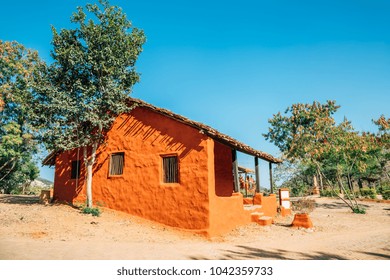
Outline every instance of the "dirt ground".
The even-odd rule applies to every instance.
[[[209,240],[190,232],[185,232],[123,213],[105,209],[100,217],[82,214],[78,209],[63,204],[39,205],[37,197],[24,196],[0,195],[0,260],[80,260],[84,259],[95,260],[174,260],[202,260],[211,259],[215,260],[240,259],[282,259],[286,260],[297,259],[341,259],[370,260],[390,259],[390,204],[369,202],[361,202],[367,209],[367,215],[353,214],[340,200],[325,198],[315,198],[317,206],[310,216],[314,224],[314,229],[299,229],[290,227],[293,217],[277,218],[274,225],[263,227],[256,224],[252,224],[238,228],[225,235]]]

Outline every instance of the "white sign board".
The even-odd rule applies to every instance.
[[[290,205],[291,205],[289,200],[284,200],[286,201],[282,201],[282,206],[286,209],[290,209]]]
[[[286,190],[282,190],[280,193],[280,198],[283,199],[289,199],[289,191]]]

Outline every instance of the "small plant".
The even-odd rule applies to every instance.
[[[380,187],[378,189],[378,193],[382,195],[382,198],[386,200],[390,199],[390,182],[388,181],[383,183],[382,183]]]
[[[366,214],[366,210],[365,208],[360,206],[357,206],[353,208],[353,213],[360,214]]]
[[[303,198],[305,199],[300,199],[296,201],[292,202],[292,206],[293,210],[298,212],[301,213],[309,213],[313,211],[315,209],[316,205],[315,200],[313,199]]]
[[[85,207],[81,209],[82,213],[87,214],[92,214],[92,216],[98,216],[96,217],[100,216],[101,213],[99,208],[95,207],[97,208],[89,207]]]
[[[361,196],[366,197],[364,198],[368,198],[375,199],[376,198],[376,194],[377,195],[375,190],[370,188],[362,188],[360,191]]]
[[[327,197],[335,197],[337,196],[333,190],[329,189],[323,189],[325,190],[320,190],[320,196]]]
[[[382,193],[382,198],[385,200],[389,200],[390,198],[390,189],[386,190],[385,189]]]

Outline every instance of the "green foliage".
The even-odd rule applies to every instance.
[[[101,212],[99,208],[95,207],[97,208],[91,207],[85,207],[81,209],[82,213],[87,214],[91,214],[93,216],[98,216],[96,217],[100,216]]]
[[[115,6],[110,6],[109,1],[100,1],[100,5],[94,4],[87,4],[85,8],[79,7],[70,19],[77,27],[73,29],[63,29],[59,32],[53,27],[53,47],[52,56],[54,63],[48,68],[41,68],[41,74],[37,79],[37,85],[43,101],[40,109],[45,116],[41,120],[48,127],[44,136],[44,141],[48,150],[67,150],[77,147],[91,146],[104,140],[104,132],[110,128],[115,117],[128,109],[126,101],[132,90],[132,86],[139,81],[139,75],[135,69],[136,60],[141,52],[145,37],[143,31],[133,27],[120,8]]]
[[[366,198],[368,198],[375,199],[377,195],[376,191],[374,190],[376,189],[366,188],[362,188],[360,191],[360,195]]]
[[[294,184],[293,186],[289,187],[291,194],[292,197],[299,197],[307,195],[311,187],[307,184],[303,184],[305,183],[301,184]]]
[[[359,214],[366,214],[366,209],[364,207],[360,206],[356,206],[354,207],[353,207],[352,211],[354,212],[352,213]]]
[[[31,103],[34,97],[34,92],[32,88],[34,72],[39,65],[43,64],[40,60],[37,53],[26,48],[16,42],[6,42],[0,41],[0,189],[6,193],[10,193],[17,188],[29,183],[37,177],[39,172],[33,159],[33,154],[37,152],[37,148],[38,144],[36,138],[38,132],[34,124],[34,120],[33,107]]]
[[[390,189],[386,189],[388,190],[384,190],[382,193],[382,198],[386,200],[389,200],[390,198]]]
[[[63,29],[59,32],[53,27],[53,47],[52,56],[54,63],[49,67],[42,66],[36,76],[36,89],[40,101],[37,107],[43,116],[38,121],[47,128],[43,131],[43,141],[47,149],[61,151],[82,147],[86,169],[86,182],[87,202],[88,206],[92,206],[92,169],[95,159],[97,146],[104,142],[106,133],[110,128],[115,118],[120,114],[130,110],[127,103],[128,98],[132,90],[133,85],[139,81],[139,75],[136,71],[135,64],[142,50],[142,46],[146,40],[143,31],[133,26],[120,7],[110,5],[108,1],[101,0],[98,4],[87,4],[84,8],[79,6],[70,21],[78,27],[71,29]]]
[[[286,110],[284,115],[277,113],[269,122],[271,126],[268,133],[264,135],[266,139],[275,144],[283,153],[287,160],[293,163],[297,162],[305,167],[301,170],[311,170],[314,175],[321,175],[327,185],[332,189],[340,188],[345,195],[345,199],[339,196],[351,209],[358,207],[353,193],[353,179],[379,177],[384,171],[389,159],[388,133],[389,123],[383,116],[376,122],[380,128],[380,133],[376,135],[368,133],[358,133],[347,119],[337,125],[333,117],[339,107],[334,101],[328,101],[324,104],[315,101],[311,104],[294,104]]]
[[[390,199],[390,181],[385,181],[387,182],[382,182],[379,188],[378,189],[378,193],[382,195],[382,198],[386,200]]]
[[[313,104],[294,104],[286,109],[284,117],[281,113],[277,113],[269,122],[271,126],[268,133],[264,134],[265,138],[276,145],[286,156],[290,160],[301,160],[305,161],[308,155],[309,158],[318,156],[318,149],[317,144],[328,142],[328,132],[335,123],[333,118],[331,117],[339,108],[334,101],[328,101],[325,105],[318,102],[313,102]]]
[[[325,190],[320,190],[320,196],[327,197],[337,197],[337,195],[333,190],[329,189],[323,189]]]
[[[306,195],[311,187],[311,183],[309,178],[312,177],[312,170],[307,169],[306,166],[302,165],[297,161],[293,163],[285,159],[282,164],[277,165],[274,170],[274,180],[277,182],[282,182],[281,187],[290,189],[290,195],[295,197],[302,196]]]

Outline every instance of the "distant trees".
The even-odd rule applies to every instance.
[[[135,64],[145,41],[144,31],[134,28],[120,8],[110,5],[108,1],[100,1],[100,5],[94,4],[87,4],[85,8],[79,7],[70,20],[78,26],[74,29],[63,29],[59,32],[53,28],[53,49],[52,56],[54,63],[49,67],[41,66],[40,75],[36,77],[36,89],[39,94],[39,110],[41,114],[40,123],[46,127],[42,132],[43,140],[49,150],[63,151],[81,147],[83,152],[86,172],[87,207],[92,207],[92,168],[94,164],[98,145],[103,142],[105,133],[109,128],[117,115],[129,109],[126,102],[134,84],[139,81],[139,76],[135,69]]]
[[[110,5],[108,1],[100,0],[98,4],[87,4],[84,8],[79,6],[70,21],[78,26],[73,29],[63,29],[59,32],[53,27],[53,64],[47,65],[39,59],[37,52],[32,51],[15,42],[0,42],[0,140],[0,189],[8,193],[17,185],[36,178],[39,173],[32,156],[37,152],[37,142],[43,143],[48,150],[63,151],[81,147],[86,168],[87,207],[92,207],[92,170],[98,145],[104,141],[104,136],[117,115],[129,109],[126,102],[134,84],[139,81],[139,75],[135,69],[135,64],[146,38],[143,31],[134,27],[120,8]]]
[[[8,194],[17,187],[27,183],[33,180],[38,176],[39,172],[38,168],[33,160],[33,156],[37,151],[38,146],[35,137],[37,130],[34,124],[33,109],[31,102],[34,98],[34,93],[31,87],[35,70],[37,66],[43,63],[39,58],[37,52],[32,51],[15,42],[6,42],[0,41],[0,190]]]
[[[294,179],[301,174],[318,176],[337,196],[340,189],[345,195],[339,197],[355,212],[361,211],[355,196],[353,183],[368,177],[377,176],[382,176],[388,161],[388,132],[386,132],[386,119],[382,116],[377,122],[382,124],[383,128],[380,135],[375,135],[371,133],[360,133],[354,130],[350,122],[346,120],[336,125],[333,115],[339,107],[334,101],[328,101],[324,104],[317,102],[310,104],[294,104],[286,110],[284,115],[277,113],[269,122],[271,126],[268,133],[264,135],[266,139],[272,142],[281,150],[288,161],[299,166],[300,174],[295,174]]]

